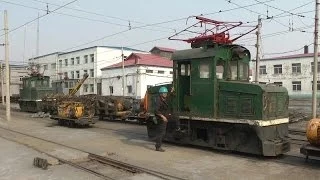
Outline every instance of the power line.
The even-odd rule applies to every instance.
[[[19,26],[9,31],[8,34],[17,30],[37,20],[48,15],[49,14],[45,14],[43,15],[38,17]],[[79,0],[74,0],[61,6],[57,8],[50,12],[51,13],[63,8],[66,7],[66,6],[71,4]],[[0,34],[0,37],[4,36],[6,34],[2,34],[1,36]]]
[[[110,22],[102,20],[94,19],[81,16],[74,15],[65,13],[57,12],[51,12],[52,13],[53,13],[66,16],[72,17],[84,20],[99,22],[112,25],[124,27],[131,28],[127,25],[122,24],[111,22]],[[31,9],[38,10],[46,12],[50,12],[50,11],[47,11],[47,9],[43,9],[35,7],[25,5],[21,4],[14,3],[2,0],[0,0],[0,2],[2,2],[13,5],[22,7]],[[143,29],[152,31],[167,32],[173,32],[171,31],[157,30],[153,29],[145,28],[140,28]]]
[[[113,19],[115,19],[127,22],[127,23],[129,22],[133,22],[143,24],[147,24],[139,21],[138,21],[130,19],[126,19],[113,16],[107,15],[102,14],[94,12],[81,9],[77,8],[67,7],[65,8],[68,9],[76,11],[85,13],[94,15],[98,16],[105,17]],[[58,4],[50,3],[38,0],[31,0],[29,1],[33,1],[41,3],[55,6],[59,6]],[[156,26],[161,28],[168,29],[175,30],[175,29],[167,27],[160,26]]]
[[[267,38],[276,36],[289,33],[294,32],[303,32],[306,30],[305,29],[306,29],[314,27],[314,25],[308,25],[310,26],[305,26],[297,28],[292,31],[287,30],[283,31],[280,31],[276,32],[263,35],[262,34],[262,38]],[[241,43],[244,39],[245,41],[243,42],[248,42],[256,39],[253,37],[249,38],[241,39]],[[305,30],[303,30],[300,29],[303,29]]]
[[[241,8],[246,10],[252,13],[254,13],[258,15],[261,15],[266,17],[266,19],[271,19],[273,20],[279,24],[285,27],[291,28],[290,27],[274,19],[272,19],[273,18],[268,16],[268,15],[255,11],[252,10],[246,7],[244,7],[238,4],[233,2],[230,0],[226,0],[227,2],[235,5],[239,7],[240,8],[241,6]]]
[[[310,4],[314,2],[313,0],[311,1],[310,1],[295,8],[288,10],[289,11],[293,11],[297,9],[301,8]],[[277,15],[276,15],[272,17],[277,17],[282,15],[286,13],[284,12],[282,13],[281,13]],[[309,12],[315,12],[313,11],[315,10],[311,11]],[[297,13],[295,14],[299,14],[301,13]]]
[[[274,55],[285,54],[299,51],[305,48],[304,47],[297,49],[288,51],[273,53],[264,53],[264,55]],[[313,44],[313,43],[310,44],[306,46],[309,46]]]
[[[265,2],[262,2],[258,0],[255,0],[255,1],[263,4],[268,7],[270,7],[277,10],[281,11],[285,13],[289,13],[287,14],[292,15],[299,17],[305,18],[306,16],[299,14],[293,13],[289,11],[281,9],[277,7],[273,6],[270,5]],[[307,17],[308,18],[314,19],[315,18]]]

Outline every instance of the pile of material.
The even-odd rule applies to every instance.
[[[304,111],[300,109],[301,110],[297,109],[291,109],[293,110],[289,110],[289,123],[293,123],[301,121],[305,121],[310,120],[310,114],[305,112]]]

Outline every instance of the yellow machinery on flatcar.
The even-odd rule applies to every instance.
[[[78,119],[84,116],[84,105],[82,102],[78,101],[73,101],[70,97],[74,96],[77,92],[88,77],[88,74],[85,74],[83,78],[75,85],[75,87],[69,90],[68,100],[60,102],[62,103],[58,105],[58,116],[63,118]]]

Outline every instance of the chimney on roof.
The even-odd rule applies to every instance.
[[[304,48],[304,54],[308,54],[309,53],[308,50],[308,45],[305,45]]]

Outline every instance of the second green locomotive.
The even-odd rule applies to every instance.
[[[28,77],[24,77],[22,80],[23,82],[23,86],[21,90],[20,88],[20,97],[19,102],[20,110],[26,112],[38,112],[42,111],[42,98],[49,94],[53,92],[53,90],[50,86],[50,77],[48,76],[42,76],[41,74],[37,73],[30,73],[32,74]]]

